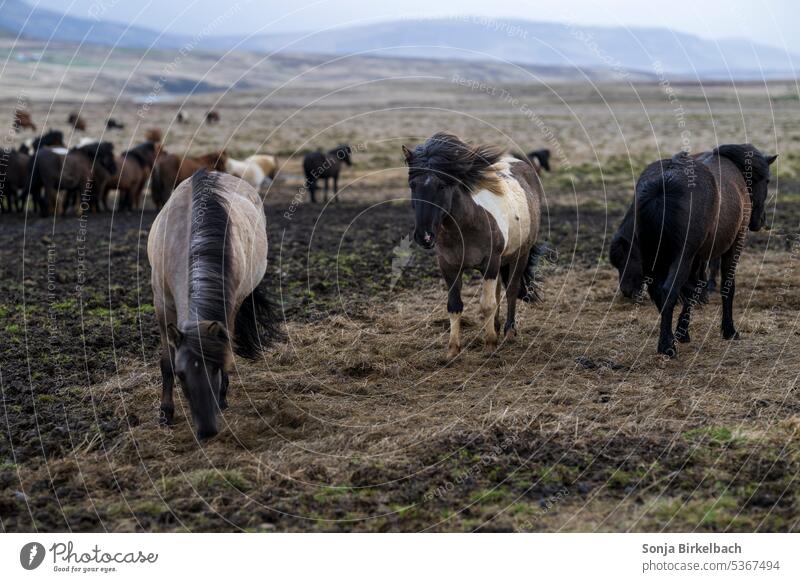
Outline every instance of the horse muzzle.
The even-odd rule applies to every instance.
[[[414,238],[415,242],[425,249],[431,249],[435,246],[436,242],[436,234],[426,231],[422,232],[415,230],[414,234]]]

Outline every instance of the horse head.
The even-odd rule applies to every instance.
[[[435,246],[439,230],[445,217],[451,213],[454,196],[459,195],[459,191],[470,192],[481,187],[492,179],[489,168],[500,159],[502,151],[489,146],[471,146],[453,135],[445,133],[437,133],[422,144],[410,151],[405,145],[402,148],[409,171],[409,185],[412,195],[412,208],[415,213],[414,241],[424,248],[429,249]]]
[[[766,221],[766,201],[771,174],[769,166],[777,159],[778,155],[766,156],[751,144],[726,144],[715,148],[714,153],[727,158],[736,165],[743,176],[752,205],[748,228],[752,231],[759,231],[764,225]]]
[[[178,379],[182,390],[188,402],[198,438],[203,439],[212,437],[218,433],[218,422],[217,415],[222,395],[224,377],[232,362],[229,334],[224,324],[216,321],[195,321],[184,324],[180,330],[175,324],[169,324],[167,330],[168,342],[174,353],[174,372]]]
[[[352,164],[352,149],[349,145],[345,144],[341,144],[329,153],[335,155],[338,160],[343,161],[349,166],[353,165]]]

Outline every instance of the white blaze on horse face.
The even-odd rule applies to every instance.
[[[504,245],[503,256],[511,255],[517,252],[529,238],[531,226],[531,220],[527,193],[520,183],[510,174],[510,162],[522,163],[514,158],[505,158],[494,165],[501,179],[502,192],[497,193],[484,189],[473,194],[473,200],[487,211],[495,220],[504,239]]]

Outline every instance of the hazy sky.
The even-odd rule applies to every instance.
[[[177,33],[195,33],[217,14],[239,3],[237,18],[227,19],[217,30],[219,34],[241,34],[319,29],[335,25],[362,23],[370,20],[454,15],[479,15],[497,18],[518,18],[597,25],[662,26],[711,38],[740,37],[800,53],[800,36],[796,32],[800,18],[800,0],[675,0],[662,1],[642,0],[437,0],[171,0],[30,0],[41,6],[85,17],[93,14],[104,19],[126,22]]]

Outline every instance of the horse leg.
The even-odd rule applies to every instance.
[[[720,274],[721,258],[716,258],[710,260],[708,264],[708,291],[710,292],[716,290],[717,286],[717,278]]]
[[[690,281],[691,287],[685,291],[691,294],[685,298],[676,328],[675,337],[679,343],[688,343],[691,341],[689,333],[689,325],[693,309],[698,302],[703,302],[707,301],[708,294],[707,290],[706,271],[707,261],[696,260],[692,277]]]
[[[174,403],[173,399],[174,371],[170,347],[162,348],[162,353],[160,363],[162,378],[162,392],[160,410],[160,424],[165,425],[169,425],[173,423],[174,419]],[[162,345],[165,345],[162,340]]]
[[[528,254],[524,254],[524,256],[520,256],[508,275],[508,282],[506,288],[507,312],[507,317],[504,329],[504,334],[505,340],[513,340],[516,336],[516,303],[518,299],[519,291],[522,284],[522,277],[524,270],[527,266],[528,258]]]
[[[484,320],[484,326],[485,349],[493,353],[497,347],[497,330],[495,326],[495,319],[497,315],[498,306],[497,299],[497,288],[499,281],[496,270],[493,277],[486,275],[483,281],[480,305],[481,314]]]
[[[660,333],[658,345],[658,352],[672,358],[677,357],[677,349],[672,327],[674,312],[681,290],[691,274],[692,262],[686,260],[686,256],[681,256],[670,267],[669,274],[661,289],[661,297],[663,301],[661,308],[661,318]]]
[[[228,408],[227,398],[227,394],[229,385],[229,376],[227,372],[223,371],[221,373],[221,384],[219,406],[220,410],[224,410]]]
[[[458,356],[462,348],[461,335],[461,319],[463,311],[463,303],[461,298],[462,276],[460,268],[448,269],[442,269],[443,276],[448,287],[448,298],[447,307],[450,323],[450,330],[447,355],[448,360],[452,359]]]
[[[329,178],[325,177],[324,180],[324,202],[328,202],[329,186]]]
[[[338,200],[338,174],[333,176],[333,181],[334,201],[335,202],[339,201]]]
[[[735,272],[737,265],[737,249],[740,248],[742,234],[740,235],[734,244],[722,257],[721,263],[720,292],[722,300],[722,321],[721,328],[724,339],[739,339],[739,334],[735,327],[733,319],[733,302],[735,294]]]
[[[312,204],[316,204],[316,180],[311,181],[311,179],[308,183],[308,187],[310,198],[310,200]]]

